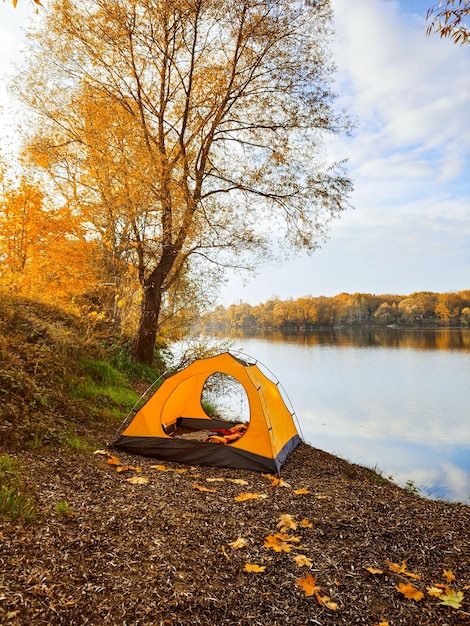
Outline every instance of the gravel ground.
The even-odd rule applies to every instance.
[[[470,624],[470,506],[428,500],[400,489],[373,472],[303,444],[292,453],[283,468],[281,483],[268,476],[241,470],[183,466],[119,453],[120,466],[108,464],[109,454],[76,455],[62,452],[23,453],[19,456],[41,512],[41,521],[27,526],[0,519],[0,623],[11,625],[202,625],[219,626],[332,625],[447,626]],[[247,566],[258,566],[262,571],[247,571]],[[141,468],[117,471],[127,465]],[[62,515],[56,508],[62,502]]]

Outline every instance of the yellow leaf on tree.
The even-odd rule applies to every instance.
[[[310,567],[313,563],[311,559],[310,559],[304,555],[298,555],[294,557],[293,556],[293,561],[300,567],[305,566]]]
[[[453,573],[450,569],[448,570],[443,569],[443,576],[447,583],[450,583],[454,581],[455,579],[455,577]]]
[[[305,577],[300,579],[296,580],[297,585],[298,585],[304,590],[305,596],[312,596],[320,591],[321,587],[317,586],[315,578],[308,572]]]
[[[297,528],[297,523],[294,519],[290,514],[284,514],[280,516],[280,521],[277,525],[276,528],[280,529],[281,532],[291,529],[294,530]]]
[[[241,537],[236,540],[227,544],[229,545],[235,550],[241,549],[247,545],[247,542],[245,538],[244,538]]]
[[[126,481],[131,483],[132,484],[147,484],[149,481],[149,479],[145,477],[139,476],[134,476],[134,477],[126,479],[125,478]]]
[[[248,572],[264,572],[265,570],[265,566],[260,566],[256,564],[245,563],[244,570]]]
[[[238,502],[242,502],[253,499],[263,498],[267,498],[267,495],[262,493],[242,493],[235,497],[234,496],[234,500]]]
[[[416,589],[411,583],[409,584],[400,583],[396,588],[399,592],[403,594],[407,599],[411,599],[417,601],[421,600],[424,596],[423,592]]]
[[[193,488],[202,492],[213,493],[216,491],[213,489],[208,488],[203,485],[201,485],[198,483],[194,483],[193,486]]]

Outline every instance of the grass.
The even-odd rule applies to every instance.
[[[37,520],[37,515],[35,503],[33,496],[27,493],[21,475],[21,467],[16,458],[9,455],[0,456],[0,517],[4,517],[30,524]]]

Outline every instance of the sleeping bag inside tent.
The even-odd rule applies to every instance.
[[[291,413],[285,403],[277,384],[262,372],[256,363],[250,363],[235,356],[227,351],[216,356],[197,360],[184,369],[165,380],[153,395],[137,412],[119,437],[114,442],[113,447],[128,452],[165,460],[189,464],[237,468],[261,471],[278,472],[288,455],[301,441]],[[201,403],[204,386],[208,378],[219,373],[232,377],[242,385],[247,397],[249,420],[247,424],[238,420],[228,421],[211,418],[205,411]]]

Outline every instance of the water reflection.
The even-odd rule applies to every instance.
[[[228,337],[234,339],[257,338],[276,343],[292,343],[305,346],[328,345],[334,345],[338,347],[369,347],[392,348],[407,348],[417,350],[456,350],[470,352],[470,330],[464,329],[443,329],[437,330],[365,327],[352,328],[328,329],[310,333],[292,332],[247,330],[233,330],[229,332],[211,332],[211,336]]]
[[[410,481],[427,496],[470,503],[470,331],[396,331],[392,329],[368,329],[359,331],[347,329],[304,335],[282,335],[278,333],[248,334],[232,334],[233,345],[269,368],[281,382],[298,417],[304,439],[314,446],[361,465],[376,467],[402,485]]]

